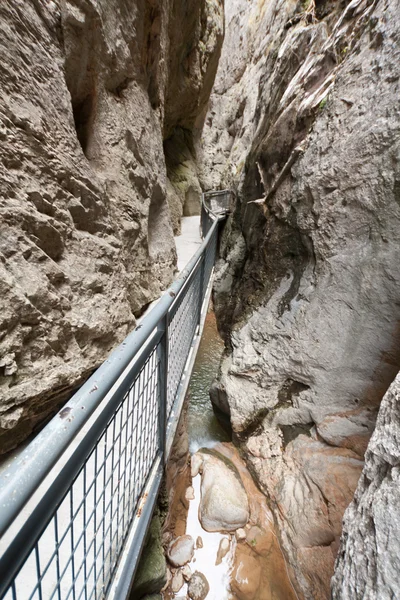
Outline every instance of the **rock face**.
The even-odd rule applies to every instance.
[[[381,405],[376,427],[365,456],[365,465],[353,501],[345,513],[342,539],[336,565],[332,588],[334,600],[375,600],[387,600],[398,596],[400,587],[400,479],[399,475],[400,457],[400,375],[398,375],[386,394]]]
[[[381,398],[399,369],[400,295],[400,113],[398,100],[400,79],[399,1],[301,2],[231,0],[227,5],[227,28],[225,42],[202,143],[204,187],[232,187],[237,193],[237,207],[225,230],[215,290],[215,308],[228,350],[212,400],[229,415],[236,439],[241,444],[257,480],[269,498],[279,525],[282,545],[295,572],[298,590],[308,599],[328,598],[343,514],[354,493],[363,463],[363,456],[373,429]]]
[[[1,50],[0,82],[2,91],[0,103],[1,168],[0,213],[0,453],[17,445],[83,381],[135,324],[135,316],[170,283],[175,269],[176,255],[167,193],[168,181],[162,142],[173,136],[178,127],[190,140],[199,128],[215,73],[223,36],[223,0],[113,0],[9,1],[0,6]]]

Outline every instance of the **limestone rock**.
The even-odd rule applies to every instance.
[[[197,476],[201,471],[203,462],[202,457],[198,452],[191,457],[191,477],[193,478]]]
[[[239,474],[233,464],[216,452],[203,450],[198,453],[202,459],[201,499],[199,507],[199,518],[203,528],[207,531],[233,531],[245,525],[249,517],[248,499]]]
[[[189,562],[193,558],[194,550],[194,542],[193,538],[189,535],[184,535],[179,537],[172,541],[168,547],[167,554],[168,559],[173,566],[178,567],[182,566]]]
[[[202,179],[205,189],[232,187],[237,195],[236,209],[226,224],[221,245],[221,259],[217,267],[214,297],[219,326],[228,343],[213,401],[230,416],[235,440],[241,445],[257,481],[273,507],[283,549],[294,572],[296,589],[308,600],[326,599],[330,595],[330,581],[341,532],[342,514],[352,498],[363,464],[363,457],[382,396],[399,369],[400,271],[399,189],[400,141],[398,102],[400,74],[400,45],[397,28],[400,11],[399,2],[312,3],[313,15],[304,10],[305,4],[274,1],[257,3],[235,0],[227,4],[225,41],[202,141]]]
[[[210,590],[208,582],[206,578],[201,572],[195,571],[190,580],[188,586],[188,595],[191,600],[204,600],[207,596]]]
[[[189,486],[186,491],[185,494],[185,498],[190,501],[194,499],[195,498],[193,486]]]
[[[376,427],[366,453],[365,464],[354,499],[345,513],[343,532],[334,575],[332,582],[332,596],[334,600],[375,600],[388,600],[397,596],[400,588],[400,482],[399,475],[400,453],[400,375],[398,375],[386,394],[381,405]]]
[[[40,0],[22,5],[18,0],[10,0],[0,4],[0,43],[2,56],[0,114],[0,398],[0,453],[8,451],[29,435],[35,426],[44,421],[135,327],[135,318],[172,280],[176,265],[176,254],[167,195],[167,167],[162,142],[180,127],[191,141],[198,131],[214,78],[223,36],[223,0],[153,0],[149,2],[70,0],[56,2]],[[188,190],[200,189],[192,171]]]

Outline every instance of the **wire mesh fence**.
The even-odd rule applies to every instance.
[[[5,597],[23,600],[96,600],[106,597],[129,527],[137,510],[150,471],[159,450],[159,420],[160,392],[158,343],[154,346],[111,419],[62,500],[53,513]]]
[[[77,442],[81,426],[73,423],[85,395],[78,393],[42,433],[42,444],[66,435],[67,425],[59,424],[62,413],[70,415],[71,433],[53,455],[57,458],[71,446],[75,448],[63,469],[49,482],[59,459],[54,459],[43,475],[33,476],[33,485],[41,486],[47,482],[50,492],[37,500],[30,497],[29,490],[18,501],[20,510],[11,518],[0,513],[0,531],[7,534],[0,546],[0,599],[12,600],[99,600],[109,596],[117,570],[121,569],[122,555],[146,504],[149,485],[157,486],[152,480],[156,468],[165,461],[165,435],[169,418],[179,396],[181,383],[197,337],[205,299],[216,255],[219,220],[207,210],[202,222],[209,233],[190,264],[190,272],[175,283],[143,323],[143,331],[121,345],[116,361],[123,357],[127,366],[110,375],[111,366],[101,366],[108,378],[108,384],[91,416],[95,425],[89,425],[83,442]],[[13,473],[4,475],[14,479],[5,486],[9,490],[25,482],[18,480],[18,468]],[[147,525],[131,541],[141,547]],[[0,497],[0,505],[12,504],[13,499]],[[38,459],[46,457],[46,448],[39,448]],[[135,564],[126,569],[132,577]],[[98,388],[96,383],[85,398]],[[10,530],[16,531],[15,537],[8,535]],[[29,463],[29,450],[24,461]]]

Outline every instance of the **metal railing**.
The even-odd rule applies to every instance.
[[[6,470],[0,475],[0,598],[8,600],[97,600],[105,598],[127,598],[157,496],[165,464],[171,448],[199,341],[211,290],[210,281],[216,254],[219,217],[206,205],[203,198],[204,209],[201,220],[204,241],[191,261],[149,314]]]

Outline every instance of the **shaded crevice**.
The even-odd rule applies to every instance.
[[[92,132],[92,128],[94,112],[94,106],[95,104],[94,93],[87,95],[84,99],[78,102],[72,103],[74,122],[78,140],[86,157],[88,158],[88,146]]]

